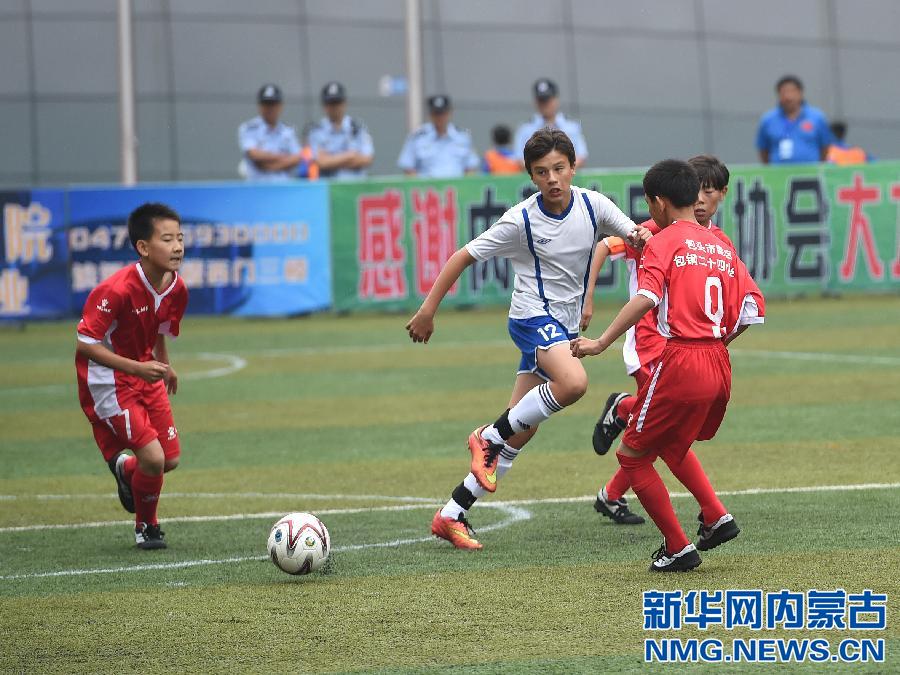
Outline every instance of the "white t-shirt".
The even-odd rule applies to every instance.
[[[636,226],[610,199],[599,193],[572,186],[572,200],[568,209],[558,216],[544,210],[540,193],[533,195],[509,210],[486,231],[466,245],[468,252],[479,262],[494,257],[511,259],[515,278],[509,317],[515,319],[523,319],[549,314],[571,332],[578,332],[586,279],[596,242],[608,233],[626,238]]]

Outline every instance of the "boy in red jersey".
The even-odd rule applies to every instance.
[[[638,290],[597,341],[582,337],[571,340],[572,354],[578,357],[600,354],[650,310],[657,308],[657,328],[667,342],[649,378],[639,390],[617,457],[637,497],[666,538],[649,569],[660,572],[690,570],[702,563],[696,546],[688,540],[675,515],[668,493],[652,462],[660,455],[701,505],[701,528],[698,546],[705,551],[733,538],[740,532],[732,516],[725,510],[690,448],[694,441],[711,439],[721,424],[730,395],[731,371],[726,344],[752,323],[763,323],[764,301],[734,248],[696,222],[693,211],[701,185],[695,168],[681,160],[666,160],[653,166],[644,177],[645,196],[653,220],[662,229],[645,247],[638,274]]]
[[[77,330],[76,365],[80,404],[93,427],[95,440],[116,479],[120,501],[126,510],[135,514],[135,540],[138,547],[144,549],[167,548],[157,517],[157,505],[163,482],[163,473],[178,466],[180,447],[168,397],[177,391],[178,376],[169,364],[165,336],[177,337],[188,299],[187,287],[177,273],[183,258],[183,238],[178,214],[163,204],[149,203],[136,208],[128,218],[129,238],[140,257],[139,261],[120,270],[102,282],[89,294]],[[130,448],[134,455],[122,453]]]
[[[688,160],[698,173],[701,186],[694,212],[695,221],[732,246],[732,242],[723,231],[710,221],[727,194],[730,173],[725,165],[716,157],[709,155],[698,155]],[[649,312],[627,331],[623,354],[627,372],[635,378],[638,391],[649,378],[653,366],[665,347],[666,339],[657,331],[657,312]],[[606,259],[625,258],[628,269],[629,297],[633,297],[637,290],[637,269],[642,252],[620,238],[608,237],[598,243],[588,285],[585,304],[585,320],[581,329],[586,330],[592,311],[592,304],[588,302],[593,290],[597,276]],[[595,452],[600,455],[606,454],[615,439],[624,427],[638,396],[623,392],[612,392],[594,428],[592,442]],[[643,524],[644,518],[630,512],[625,494],[629,486],[625,472],[620,467],[610,480],[599,489],[594,504],[595,510],[619,524]],[[652,219],[641,224],[655,234],[660,231]]]

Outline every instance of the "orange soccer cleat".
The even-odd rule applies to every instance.
[[[487,425],[485,425],[472,432],[468,439],[468,444],[471,454],[471,460],[470,469],[480,486],[492,494],[496,490],[497,478],[496,471],[500,452],[504,446],[500,444],[493,443],[482,438],[481,434]]]
[[[462,515],[459,519],[454,519],[447,517],[443,517],[439,509],[435,515],[432,522],[431,529],[432,534],[448,541],[456,548],[466,550],[481,550],[484,546],[473,537],[474,531]]]

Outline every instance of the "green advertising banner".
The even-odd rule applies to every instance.
[[[900,162],[886,162],[853,167],[810,165],[787,167],[737,167],[732,170],[729,191],[715,219],[732,240],[763,292],[778,297],[827,292],[880,292],[900,289]],[[335,310],[344,311],[375,309],[411,311],[418,307],[449,255],[493,224],[503,213],[535,190],[527,175],[516,176],[476,176],[447,181],[405,180],[333,183],[330,187]],[[501,305],[508,303],[514,281],[508,261],[497,259],[472,265],[444,301],[445,306]],[[648,218],[641,185],[642,172],[584,172],[577,175],[576,184],[605,193],[637,223]],[[597,286],[598,295],[623,301],[627,295],[624,265],[613,263],[603,270]]]

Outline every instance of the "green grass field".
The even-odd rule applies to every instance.
[[[501,310],[441,314],[431,345],[411,345],[403,329],[406,316],[321,316],[277,322],[190,318],[170,351],[182,383],[173,404],[183,448],[182,466],[167,476],[159,511],[170,547],[164,551],[137,551],[132,531],[76,399],[73,367],[74,321],[0,330],[0,670],[6,672],[317,672],[321,671],[434,672],[644,672],[643,653],[644,638],[829,638],[833,644],[846,637],[885,639],[886,664],[788,666],[799,671],[900,672],[900,296],[771,303],[767,325],[755,328],[735,343],[733,398],[718,438],[699,446],[699,456],[744,531],[738,539],[707,554],[695,573],[659,576],[648,573],[649,556],[662,539],[653,525],[617,527],[592,511],[593,493],[616,467],[614,456],[598,458],[589,447],[592,425],[609,391],[631,389],[617,349],[588,363],[592,386],[584,400],[550,420],[521,456],[495,496],[484,499],[470,514],[486,550],[467,554],[429,537],[431,515],[468,470],[467,434],[505,408],[517,361]],[[642,629],[642,590],[732,589],[871,590],[889,594],[885,631],[684,631],[649,634]],[[279,514],[299,510],[316,512],[329,527],[335,548],[330,573],[294,578],[280,572],[264,557],[267,532]],[[692,535],[697,508],[660,463],[682,522]],[[746,672],[771,666],[674,666],[677,671]],[[601,305],[594,327],[610,319],[615,307]]]

